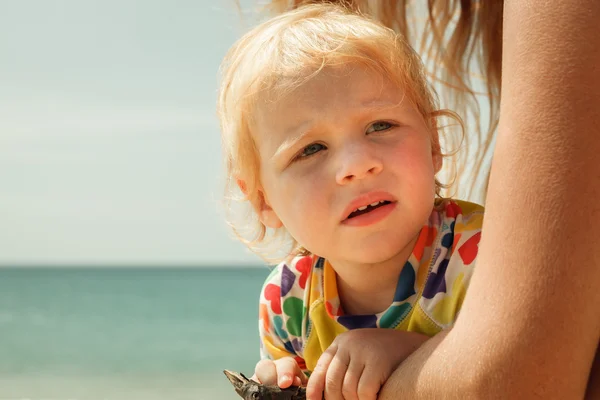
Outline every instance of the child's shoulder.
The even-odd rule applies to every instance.
[[[282,298],[291,296],[298,297],[306,290],[313,265],[318,261],[317,257],[309,255],[307,256],[297,256],[289,260],[283,261],[274,268],[264,282],[262,290],[262,296],[269,298],[275,296]]]
[[[433,321],[440,329],[446,329],[452,326],[456,320],[476,265],[484,213],[484,208],[478,204],[457,200],[448,200],[438,208],[439,218],[434,222],[439,223],[436,246],[431,256],[429,271],[423,289],[419,304],[429,321]]]
[[[478,204],[471,202],[461,200],[451,199],[445,201],[441,206],[443,214],[448,217],[456,218],[460,216],[468,216],[476,214],[484,214],[484,207]]]
[[[478,204],[460,200],[447,200],[442,206],[441,214],[443,222],[452,227],[453,233],[472,232],[477,232],[481,230],[483,224],[484,212],[484,207]]]
[[[483,223],[484,212],[484,208],[477,204],[469,202],[457,200],[448,200],[443,206],[441,213],[441,225],[439,233],[439,251],[438,256],[444,254],[444,258],[448,259],[446,275],[453,275],[452,269],[455,273],[463,272],[465,266],[473,266],[477,256]]]

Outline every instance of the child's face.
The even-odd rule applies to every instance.
[[[441,157],[432,153],[431,134],[420,114],[400,90],[377,74],[357,66],[323,72],[284,98],[259,107],[256,115],[255,138],[259,153],[264,202],[259,206],[259,215],[264,224],[271,227],[284,226],[297,241],[310,252],[328,259],[332,262],[375,263],[391,259],[409,246],[432,211],[435,194],[434,176],[441,166]],[[353,213],[356,208],[384,201],[357,213]]]

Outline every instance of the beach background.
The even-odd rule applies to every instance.
[[[223,174],[218,123],[215,112],[219,65],[228,48],[254,22],[257,1],[241,1],[241,13],[235,1],[157,0],[24,0],[0,2],[0,231],[0,399],[59,400],[175,400],[180,399],[209,400],[238,398],[221,370],[230,369],[251,374],[259,356],[257,318],[259,290],[270,269],[234,239],[223,218]]]
[[[228,369],[251,374],[258,358],[257,309],[259,288],[270,270],[266,268],[73,268],[0,268],[0,399],[156,400],[160,399],[205,400],[239,398],[221,370]]]

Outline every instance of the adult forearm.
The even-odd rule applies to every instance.
[[[401,364],[383,386],[378,396],[378,400],[413,399],[449,398],[460,397],[474,398],[475,389],[473,385],[473,380],[469,378],[469,371],[458,359],[452,359],[452,346],[453,340],[452,331],[445,331],[430,339]]]
[[[413,354],[387,382],[380,398],[398,398],[407,391],[415,398],[475,396],[485,398],[582,398],[600,334],[600,232],[596,227],[600,212],[600,61],[600,2],[565,0],[559,2],[507,0],[505,4],[501,117],[486,205],[486,214],[476,269],[458,321],[448,337],[435,338]]]

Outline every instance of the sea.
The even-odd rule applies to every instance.
[[[259,357],[258,326],[258,297],[262,284],[270,271],[270,267],[242,268],[87,268],[0,268],[0,400],[187,400],[240,399],[223,373],[224,368],[241,372],[250,376]]]

